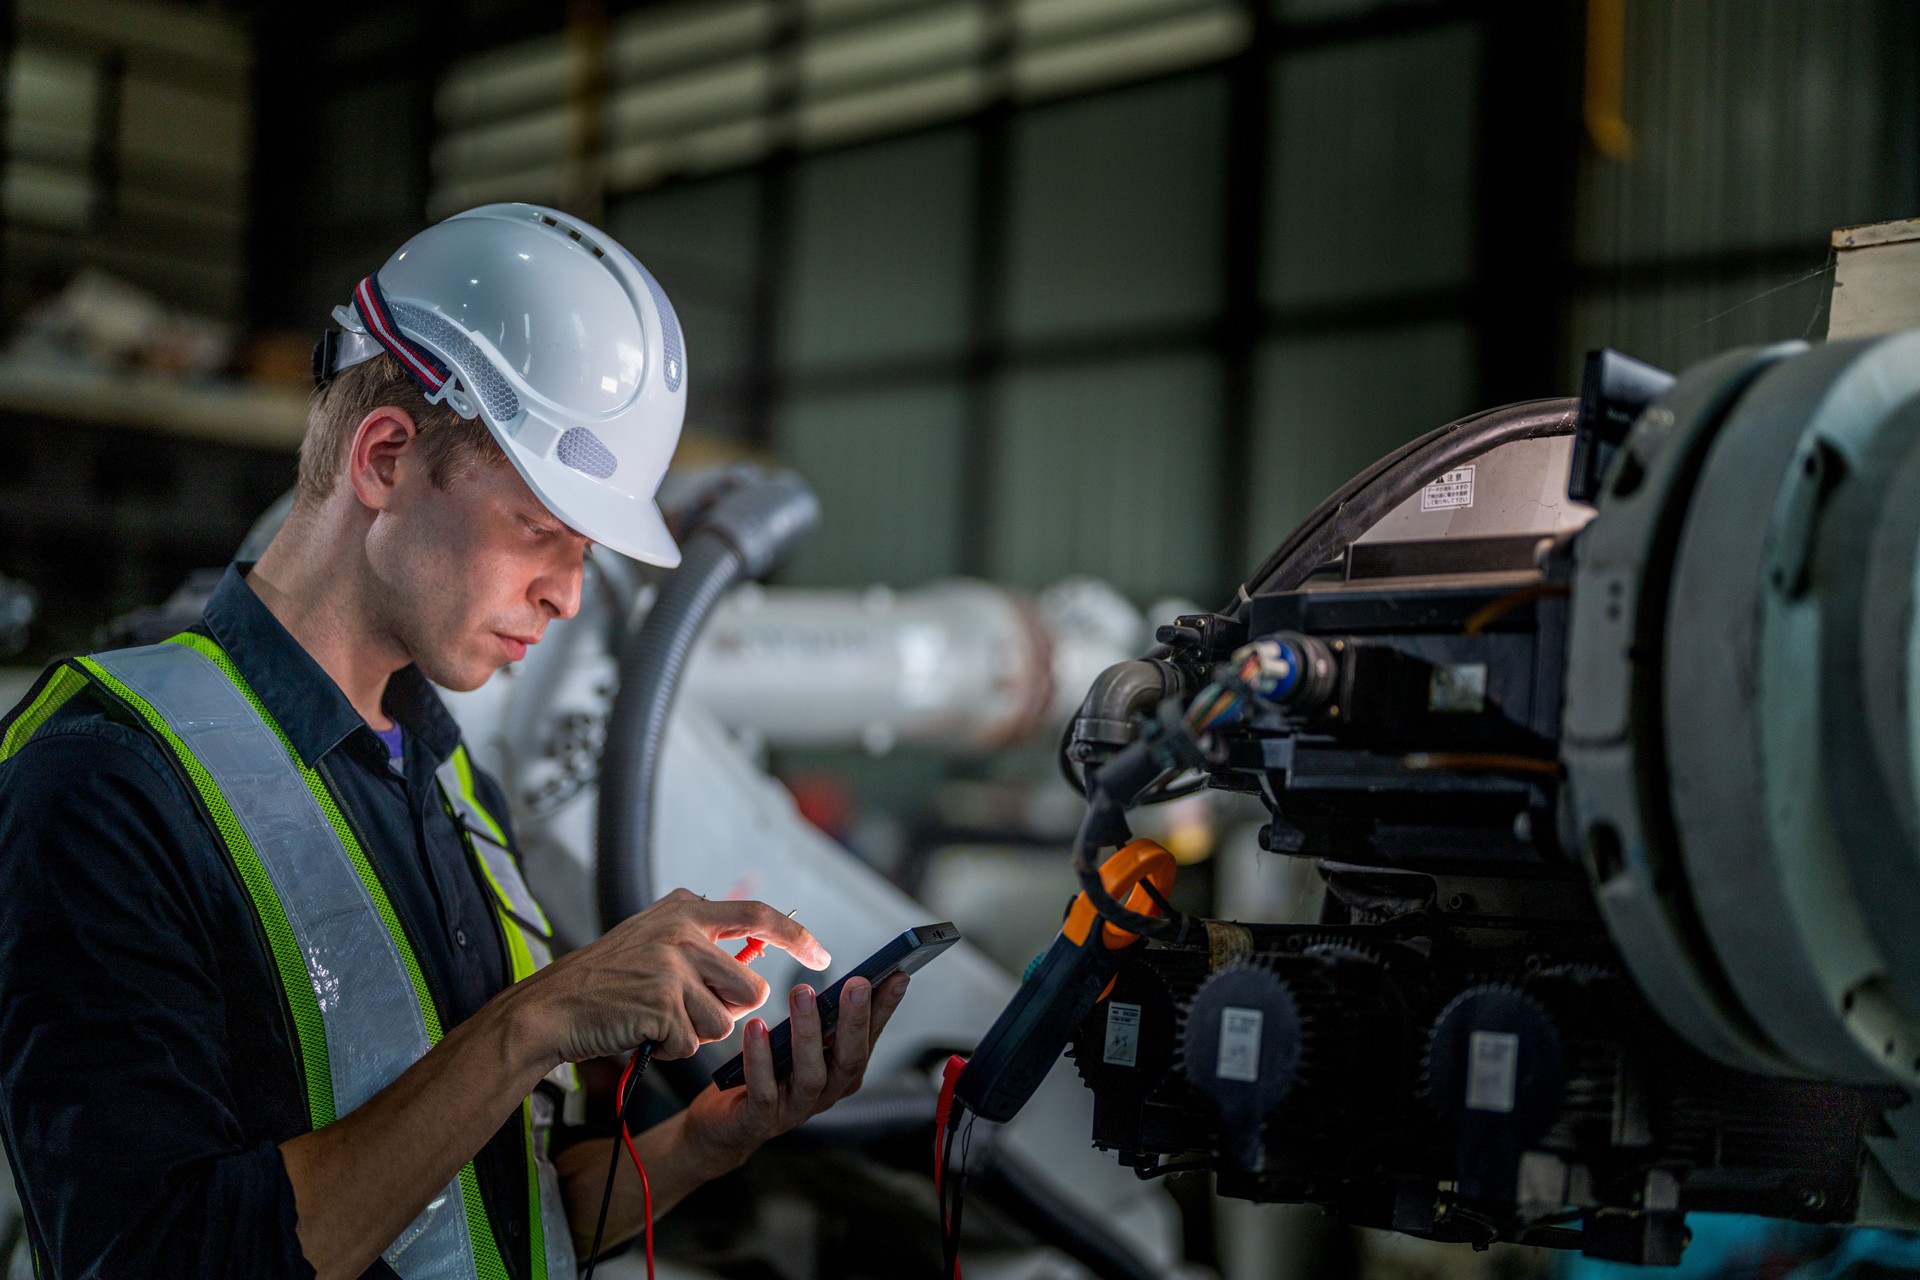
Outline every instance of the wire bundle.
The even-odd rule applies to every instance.
[[[645,1250],[649,1280],[654,1276],[654,1240],[652,1203],[649,1179],[627,1125],[628,1110],[656,1046],[648,1040],[637,1047],[622,1073],[616,1093],[615,1122],[619,1140],[613,1144],[606,1182],[595,1231],[584,1274],[584,1280],[591,1280],[598,1262],[623,1143],[638,1172],[643,1189]]]
[[[963,1104],[956,1106],[955,1093],[957,1084],[967,1059],[953,1054],[946,1062],[935,1117],[934,1150],[934,1182],[942,1236],[943,1255],[942,1280],[961,1280],[958,1252],[966,1178],[966,1165],[972,1130],[971,1118]],[[964,1118],[967,1122],[959,1143],[959,1167],[954,1177],[947,1177],[946,1170],[955,1147],[954,1138]]]

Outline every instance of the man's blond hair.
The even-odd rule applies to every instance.
[[[299,450],[297,479],[298,503],[306,507],[326,499],[340,479],[351,440],[359,424],[377,408],[392,406],[407,412],[416,425],[416,447],[426,462],[434,484],[443,488],[477,463],[504,464],[507,458],[498,443],[479,419],[463,419],[444,404],[429,403],[423,391],[391,355],[384,354],[341,371],[316,392],[310,403],[307,430]]]

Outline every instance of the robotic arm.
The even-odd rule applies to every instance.
[[[1224,609],[1163,628],[1164,655],[1103,676],[1076,720],[1069,755],[1085,768],[1089,805],[1075,867],[1100,916],[1146,943],[1099,959],[1113,975],[1105,993],[1027,986],[980,1047],[959,1094],[988,1115],[1012,1114],[1027,1080],[1065,1043],[1095,1102],[1093,1140],[1136,1168],[1208,1166],[1230,1197],[1321,1204],[1354,1222],[1443,1240],[1520,1241],[1646,1264],[1678,1260],[1688,1209],[1733,1211],[1818,1222],[1920,1226],[1920,1137],[1907,1102],[1920,1081],[1920,774],[1914,767],[1915,560],[1920,557],[1920,332],[1809,349],[1800,343],[1726,354],[1679,378],[1598,352],[1580,400],[1516,406],[1453,424],[1383,460],[1309,517]],[[1312,861],[1329,892],[1323,917],[1307,922],[1195,920],[1109,894],[1094,852],[1127,842],[1125,813],[1186,769],[1265,801],[1264,849]]]

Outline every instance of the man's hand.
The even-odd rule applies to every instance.
[[[810,968],[825,969],[831,957],[806,929],[762,902],[710,901],[679,888],[594,942],[560,958],[510,990],[557,1063],[619,1054],[649,1040],[656,1042],[655,1057],[670,1059],[689,1057],[701,1043],[729,1035],[737,1018],[762,1006],[769,993],[768,983],[714,944],[752,936],[785,950]]]
[[[776,1082],[767,1024],[757,1017],[748,1023],[742,1040],[746,1085],[725,1092],[712,1085],[695,1098],[685,1114],[683,1140],[695,1148],[713,1176],[736,1167],[764,1142],[794,1127],[860,1088],[874,1043],[903,998],[910,979],[898,973],[873,990],[864,979],[851,979],[842,990],[831,1047],[824,1043],[813,989],[801,984],[790,992],[792,1069],[786,1082]]]

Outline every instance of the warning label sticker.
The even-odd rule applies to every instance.
[[[1474,1031],[1469,1036],[1469,1058],[1465,1105],[1468,1109],[1496,1113],[1512,1113],[1515,1104],[1519,1043],[1518,1034],[1508,1032]]]
[[[1469,465],[1445,473],[1437,480],[1427,485],[1421,494],[1421,511],[1430,511],[1472,507],[1474,499],[1475,466]]]
[[[1132,1068],[1137,1065],[1141,1014],[1141,1005],[1118,1002],[1109,1002],[1103,1061],[1107,1064]]]
[[[1258,1081],[1262,1032],[1264,1016],[1261,1010],[1229,1007],[1222,1010],[1219,1045],[1216,1066],[1216,1078],[1248,1082]]]

